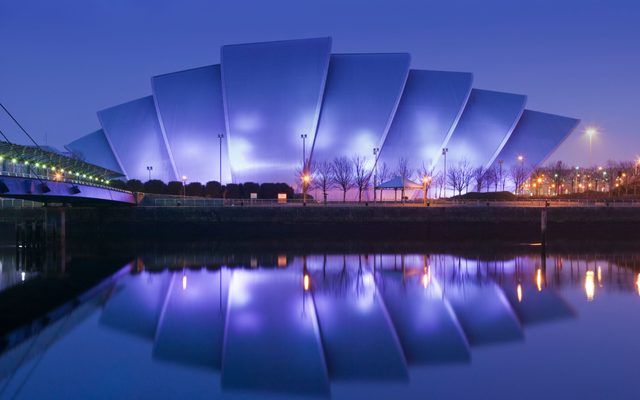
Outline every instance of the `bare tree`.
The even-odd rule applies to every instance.
[[[475,168],[473,171],[473,179],[475,180],[476,184],[476,191],[481,193],[483,185],[485,178],[486,180],[487,170],[483,167],[482,166]]]
[[[354,175],[353,166],[350,160],[347,157],[343,156],[341,157],[337,157],[333,160],[332,167],[332,179],[335,184],[340,187],[343,192],[343,202],[346,202],[346,194],[348,190],[354,187]]]
[[[317,163],[312,163],[313,168],[314,176],[313,183],[314,187],[322,191],[323,195],[324,203],[326,204],[329,190],[334,187],[334,182],[332,178],[332,163],[325,161]]]
[[[520,162],[511,166],[510,171],[510,176],[515,186],[515,190],[516,194],[521,194],[522,185],[524,184],[530,174],[529,169]]]
[[[377,168],[376,172],[376,176],[377,182],[374,182],[374,189],[375,191],[375,186],[379,186],[380,183],[384,183],[385,182],[390,178],[391,172],[388,165],[384,161],[379,167],[375,167]],[[382,200],[382,190],[380,193],[380,200]]]
[[[467,189],[473,177],[473,169],[467,160],[462,160],[455,166],[451,168],[447,171],[447,180],[452,190],[457,191],[460,196],[463,190]]]
[[[473,177],[474,169],[471,165],[467,160],[463,160],[460,162],[460,166],[462,173],[462,178],[464,186],[466,192],[468,192],[469,186],[472,181]]]
[[[561,189],[564,183],[565,179],[569,173],[568,169],[562,161],[558,161],[549,168],[551,177],[552,177],[556,191],[556,195],[561,194]]]
[[[485,176],[484,181],[485,187],[487,192],[489,192],[491,188],[491,186],[495,185],[495,191],[497,191],[498,180],[497,175],[497,169],[495,165],[493,165],[485,171]]]
[[[628,195],[634,173],[635,167],[635,163],[631,161],[622,161],[618,163],[618,174],[620,185],[621,190],[624,190],[624,194]]]
[[[402,201],[404,201],[405,195],[405,191],[404,182],[409,179],[410,179],[413,174],[413,172],[410,166],[408,159],[404,158],[400,158],[398,162],[398,166],[396,170],[396,173],[400,178],[403,186],[401,192]]]
[[[434,179],[434,176],[435,168],[430,166],[425,166],[424,162],[421,167],[418,171],[418,173],[421,177],[424,187],[425,192],[427,192],[428,192],[431,186]],[[426,197],[426,193],[425,194]]]
[[[461,169],[457,166],[450,166],[447,171],[447,183],[449,187],[454,193],[458,190],[460,195],[464,187],[462,183]]]
[[[354,183],[358,190],[358,202],[361,202],[362,198],[362,192],[369,187],[369,183],[371,176],[372,171],[367,168],[367,161],[366,157],[362,157],[357,155],[352,158],[354,177]]]
[[[505,189],[506,175],[504,171],[503,166],[504,160],[497,160],[496,174],[495,189],[496,193],[498,190],[498,186],[500,183],[501,187],[501,191],[504,191]]]
[[[545,171],[543,168],[538,167],[533,170],[529,175],[531,185],[530,191],[536,195],[544,194],[543,190],[542,190],[546,180]]]
[[[434,183],[435,181],[437,197],[439,198],[443,196],[444,177],[443,173],[440,171],[435,174],[433,181]]]

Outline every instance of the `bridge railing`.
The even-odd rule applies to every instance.
[[[43,203],[26,200],[20,199],[0,199],[0,209],[15,208],[37,208],[42,207]]]
[[[53,182],[59,182],[89,186],[103,188],[110,190],[115,191],[126,193],[131,193],[128,191],[123,189],[117,188],[107,185],[96,183],[92,181],[81,180],[77,179],[64,178],[58,179],[52,178],[48,176],[44,176],[36,175],[32,173],[28,173],[7,171],[0,171],[0,177],[4,176],[7,177],[16,177]]]
[[[302,199],[289,199],[285,200],[271,199],[227,199],[172,196],[149,199],[140,205],[150,207],[279,207],[296,206],[323,207],[339,207],[343,206],[356,207],[425,207],[423,200],[393,201],[349,201],[345,202],[339,201],[328,201],[326,204],[320,200],[307,200],[306,204]],[[427,201],[429,207],[636,207],[640,206],[640,199],[600,199],[596,200],[580,199],[523,199],[506,201],[492,200],[462,200],[440,199],[431,199]]]

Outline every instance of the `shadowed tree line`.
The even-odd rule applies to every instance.
[[[288,198],[294,198],[294,189],[286,183],[264,183],[260,184],[252,182],[247,182],[240,184],[231,184],[222,185],[216,181],[210,181],[205,184],[198,182],[190,182],[185,185],[179,181],[171,181],[167,183],[160,180],[152,180],[145,182],[136,179],[132,179],[127,181],[113,181],[111,186],[135,192],[141,192],[154,194],[173,195],[183,195],[197,197],[220,198],[249,199],[252,193],[256,193],[259,199],[277,199],[278,193],[286,193]]]
[[[610,161],[604,165],[586,168],[577,166],[570,166],[561,161],[551,162],[546,166],[534,167],[528,164],[525,158],[520,156],[507,166],[503,160],[496,160],[491,167],[473,166],[466,158],[447,166],[446,175],[442,165],[435,167],[423,164],[420,168],[414,168],[406,158],[400,158],[394,169],[384,162],[375,165],[375,160],[369,160],[365,157],[357,156],[351,157],[336,157],[333,161],[311,162],[306,173],[311,177],[309,186],[322,192],[325,203],[330,190],[337,189],[342,192],[342,202],[346,201],[347,191],[357,189],[357,200],[362,202],[362,195],[369,189],[398,176],[402,182],[408,180],[419,184],[434,197],[447,197],[447,192],[459,195],[469,192],[488,192],[511,191],[518,195],[537,195],[552,196],[590,192],[596,192],[617,195],[640,195],[640,160],[636,162],[624,161],[620,162]],[[404,188],[399,188],[402,192],[402,198],[405,198]]]
[[[349,157],[341,156],[330,161],[310,162],[305,172],[301,167],[297,172],[298,178],[309,177],[307,187],[319,190],[322,194],[322,200],[326,203],[330,191],[336,189],[342,192],[342,201],[346,203],[348,190],[356,189],[358,202],[363,201],[363,194],[369,189],[396,177],[418,183],[434,197],[446,197],[445,189],[458,195],[468,192],[497,192],[515,188],[515,194],[548,196],[592,192],[604,192],[617,195],[640,195],[640,162],[625,161],[621,162],[610,161],[603,166],[584,168],[568,165],[560,160],[543,167],[532,168],[523,161],[517,162],[506,168],[499,159],[489,168],[474,166],[465,159],[447,167],[446,178],[443,170],[424,165],[415,169],[406,158],[399,159],[394,169],[384,162],[375,166],[375,160],[360,156]],[[221,185],[218,181],[210,181],[205,184],[198,182],[190,182],[185,185],[179,181],[164,182],[160,180],[141,181],[133,179],[126,181],[112,181],[111,186],[135,192],[215,198],[249,199],[254,192],[261,199],[277,199],[278,193],[286,193],[289,199],[301,197],[287,183],[249,183]],[[404,188],[399,188],[403,200],[405,197]]]

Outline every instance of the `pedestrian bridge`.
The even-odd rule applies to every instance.
[[[114,204],[133,205],[137,204],[137,198],[134,193],[116,188],[111,186],[111,180],[123,177],[121,173],[90,164],[76,158],[40,147],[18,145],[0,141],[0,197],[28,200],[45,203],[87,204]]]
[[[73,183],[65,181],[45,180],[26,177],[8,176],[0,175],[0,197],[28,200],[45,203],[95,204],[102,203],[118,203],[135,205],[137,202],[134,193],[109,187],[79,183]]]

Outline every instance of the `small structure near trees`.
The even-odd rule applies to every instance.
[[[381,190],[381,195],[380,197],[382,201],[382,190],[394,190],[394,201],[397,201],[397,192],[399,189],[403,193],[407,190],[423,190],[423,185],[417,183],[412,181],[407,178],[403,179],[399,176],[396,176],[385,182],[380,183],[375,189]]]

